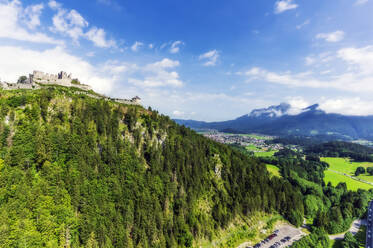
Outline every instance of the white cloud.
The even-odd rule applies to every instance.
[[[102,70],[108,74],[109,75],[111,75],[117,78],[122,78],[122,81],[124,76],[124,75],[129,73],[136,72],[139,68],[136,64],[118,61],[116,60],[110,60],[101,65]]]
[[[36,31],[29,32],[29,31],[20,25],[23,24],[30,28],[34,28],[40,25],[40,20],[39,18],[41,13],[42,8],[37,5],[29,6],[24,9],[19,1],[15,0],[11,1],[4,1],[0,2],[0,14],[1,18],[0,25],[0,38],[6,38],[37,43],[56,44],[62,45],[63,42],[55,39],[44,34]]]
[[[149,49],[153,49],[154,48],[154,44],[150,44],[148,45]]]
[[[252,68],[245,73],[246,75],[253,76],[258,75],[261,71],[262,70],[258,67],[254,67]]]
[[[323,60],[327,59],[328,62],[331,58],[333,60],[333,64],[342,66],[339,73],[333,73],[328,69],[321,67],[319,71],[314,72],[308,71],[300,73],[285,72],[281,73],[273,72],[261,68],[255,67],[243,73],[237,73],[240,75],[246,75],[249,81],[257,80],[259,79],[271,83],[286,85],[290,87],[327,88],[350,92],[361,93],[373,92],[373,46],[366,46],[368,47],[356,48],[343,48],[337,51],[335,55],[322,55],[318,56],[321,61],[317,61],[322,67]]]
[[[52,0],[48,2],[48,6],[52,9],[56,10],[62,7],[63,6],[59,3],[53,0]]]
[[[373,115],[373,100],[364,100],[359,97],[336,97],[332,98],[328,97],[329,98],[322,97],[320,100],[318,109],[320,109],[328,113],[335,113],[347,115]],[[311,103],[302,97],[291,97],[286,101],[292,106],[288,113],[291,115],[295,115],[303,112],[303,109],[311,105]]]
[[[50,1],[48,4],[50,8],[58,12],[52,17],[53,25],[51,31],[60,33],[63,35],[69,36],[74,42],[78,44],[80,38],[84,38],[93,42],[94,45],[98,47],[105,48],[116,47],[116,43],[114,40],[106,38],[106,33],[104,29],[95,27],[91,27],[86,33],[85,29],[88,28],[89,24],[79,12],[73,9],[69,11],[63,8],[61,4],[55,1]]]
[[[56,73],[62,70],[72,73],[73,77],[77,77],[83,83],[91,85],[96,91],[104,93],[109,93],[113,87],[114,81],[113,76],[108,77],[108,68],[100,69],[102,66],[95,66],[79,57],[70,54],[60,47],[40,51],[24,48],[12,46],[0,46],[0,54],[8,59],[6,60],[0,60],[0,75],[2,80],[12,82],[16,81],[19,76],[30,73],[34,70],[38,70],[50,73]]]
[[[68,11],[60,7],[58,8],[57,9],[57,14],[54,15],[52,19],[53,21],[53,28],[50,29],[54,32],[58,32],[64,35],[66,35],[72,38],[74,42],[78,42],[79,38],[80,38],[85,35],[84,34],[83,28],[88,27],[88,23],[76,10],[72,10]]]
[[[337,30],[337,31],[329,33],[321,33],[316,35],[317,40],[318,39],[322,39],[328,42],[338,42],[344,39],[345,33],[343,31],[339,30]]]
[[[107,40],[106,38],[106,34],[104,30],[100,28],[94,27],[93,27],[85,34],[88,40],[90,40],[98,47],[108,48],[109,47],[116,47],[116,42],[113,40]]]
[[[305,26],[309,24],[310,24],[310,20],[309,19],[300,24],[296,26],[296,29],[300,30],[301,29]]]
[[[180,65],[179,61],[171,60],[165,57],[163,60],[143,66],[142,68],[136,68],[136,70],[141,72],[142,75],[144,75],[142,79],[130,77],[129,79],[129,83],[141,87],[163,87],[167,86],[174,87],[179,87],[183,86],[183,82],[179,78],[179,74],[175,71],[170,71],[170,70]]]
[[[179,52],[180,48],[180,46],[184,44],[182,41],[176,41],[172,43],[170,49],[170,53],[173,53],[174,54]]]
[[[328,99],[320,103],[320,108],[328,113],[338,113],[348,115],[373,115],[373,101],[371,100],[364,100],[358,97],[338,97],[340,98]]]
[[[314,57],[308,56],[305,58],[305,64],[308,65],[313,65],[316,61],[316,59]]]
[[[293,0],[280,0],[275,3],[275,11],[273,11],[277,14],[279,14],[292,9],[296,9],[298,6],[297,4],[293,3]]]
[[[165,58],[162,60],[148,65],[145,67],[149,70],[157,70],[167,68],[171,68],[178,67],[180,65],[179,61],[169,60],[171,59]]]
[[[140,47],[144,45],[142,42],[137,41],[131,46],[131,50],[135,52],[137,52],[138,51]]]
[[[301,113],[302,111],[303,113],[303,109],[311,105],[310,103],[301,97],[291,97],[286,101],[290,104],[291,108],[288,110],[288,114],[291,115],[296,115]]]
[[[26,21],[26,25],[29,27],[27,28],[33,29],[40,25],[40,18],[44,5],[42,4],[35,4],[37,5],[32,5],[25,8],[24,13],[24,14]]]
[[[355,4],[358,5],[362,5],[368,2],[370,0],[356,0]]]
[[[364,75],[372,75],[373,77],[373,46],[366,46],[368,47],[358,48],[352,48],[354,47],[340,49],[337,53],[337,57],[341,59],[347,63],[354,68],[357,73]]]
[[[205,53],[199,56],[199,60],[201,60],[205,61],[204,66],[215,66],[220,55],[218,51],[216,50],[212,50],[210,51]]]
[[[181,117],[184,116],[185,113],[181,111],[177,110],[174,110],[173,113],[173,115],[177,117]]]

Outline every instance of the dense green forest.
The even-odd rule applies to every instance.
[[[335,188],[331,184],[325,185],[323,180],[324,176],[324,172],[328,167],[327,163],[320,161],[319,157],[313,154],[305,156],[301,153],[293,151],[289,149],[284,149],[276,153],[274,157],[261,158],[262,162],[275,165],[279,167],[282,175],[287,181],[291,183],[293,187],[301,192],[303,196],[304,209],[305,217],[313,221],[312,226],[313,230],[321,230],[331,234],[340,233],[345,231],[350,227],[351,223],[354,219],[361,218],[366,212],[366,207],[373,195],[373,191],[357,190],[359,191],[348,191],[345,183],[339,183]]]
[[[316,144],[308,147],[305,151],[306,154],[317,154],[318,156],[331,157],[349,157],[353,159],[357,162],[373,162],[373,148],[368,147],[363,145],[347,142],[339,141],[331,141],[333,142],[328,142],[320,144]]]
[[[304,206],[303,192],[294,186],[294,182],[275,177],[271,178],[261,162],[227,146],[209,140],[189,129],[178,125],[168,118],[150,109],[93,98],[64,87],[49,87],[38,90],[0,91],[0,247],[187,247],[195,245],[195,240],[202,238],[212,238],[217,229],[226,227],[236,216],[248,216],[256,212],[279,213],[296,225],[301,225],[304,215],[316,215],[331,207],[333,203],[350,194],[343,189],[331,189],[332,202],[328,203],[319,185],[305,184],[311,198],[315,193],[320,206]],[[351,216],[358,214],[351,208],[356,204],[364,205],[366,201],[359,201],[360,194],[351,196],[355,201],[345,201]],[[300,174],[294,179],[301,184],[304,177]]]

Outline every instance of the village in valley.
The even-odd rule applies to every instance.
[[[249,151],[251,151],[258,155],[261,155],[261,153],[275,152],[283,148],[283,144],[273,144],[267,141],[274,140],[275,136],[264,135],[260,134],[237,134],[225,133],[214,130],[207,130],[208,131],[199,132],[206,137],[211,139],[217,142],[230,145],[238,145],[244,147]]]

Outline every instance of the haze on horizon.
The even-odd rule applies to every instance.
[[[280,0],[260,1],[234,0],[230,1],[218,0],[213,3],[195,0],[175,2],[171,0],[145,1],[94,0],[90,1],[0,0],[0,70],[0,80],[16,81],[19,76],[38,70],[53,73],[62,70],[70,72],[84,83],[90,84],[96,91],[115,97],[128,98],[139,94],[144,104],[174,118],[214,121],[232,119],[248,113],[253,109],[287,102],[298,109],[318,102],[324,111],[353,115],[373,115],[373,39],[372,0],[340,0],[332,1]]]

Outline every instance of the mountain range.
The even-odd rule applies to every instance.
[[[356,139],[362,139],[373,140],[373,116],[357,116],[328,113],[320,109],[319,105],[315,104],[303,109],[293,109],[290,104],[282,103],[280,105],[257,109],[252,110],[250,114],[247,114],[232,120],[217,122],[206,122],[200,121],[175,119],[176,123],[195,129],[213,129],[224,132],[241,133],[250,133],[254,132],[271,135],[286,136],[292,135],[301,136],[323,136],[327,138],[335,138],[347,140]]]

